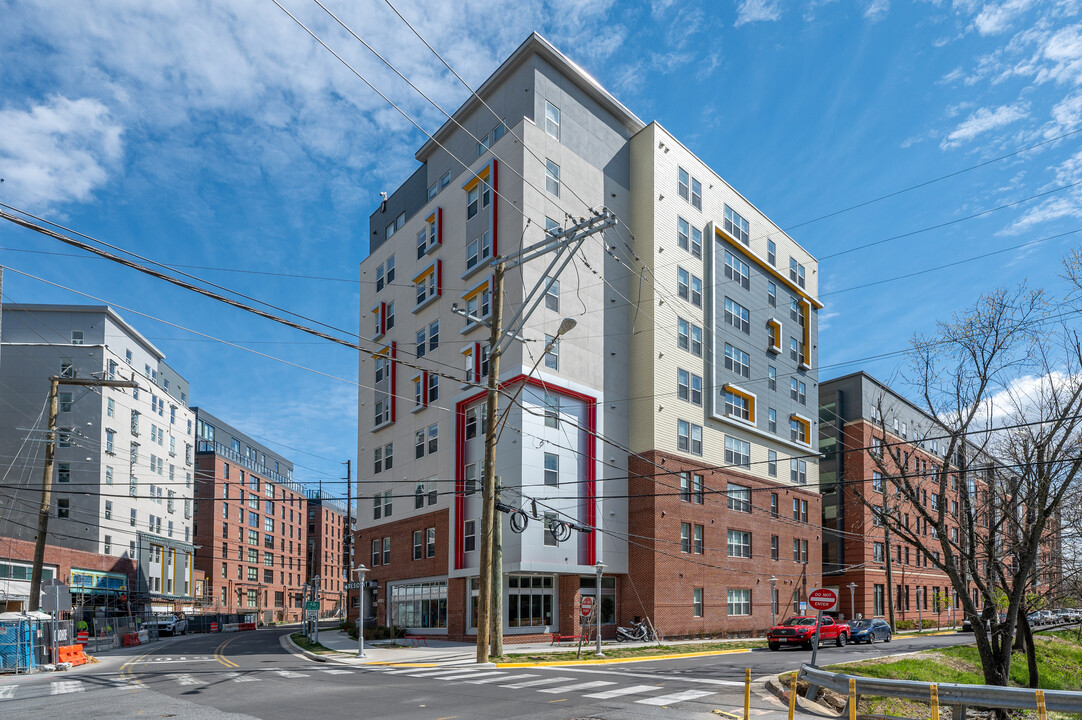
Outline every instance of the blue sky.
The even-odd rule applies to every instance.
[[[1024,280],[1062,293],[1059,259],[1082,235],[1032,242],[1082,228],[1082,185],[1059,189],[1082,180],[1082,132],[891,199],[805,225],[807,221],[1082,128],[1082,32],[1080,3],[852,0],[621,3],[598,0],[403,2],[395,4],[473,86],[479,83],[534,29],[593,74],[645,121],[657,120],[820,259],[822,377],[864,368],[888,381],[904,373],[905,357],[860,360],[905,347],[909,339],[996,285]],[[422,136],[268,1],[0,2],[0,200],[157,260],[206,268],[190,272],[347,331],[357,331],[357,265],[367,254],[367,218],[383,190],[393,190],[411,171]],[[78,252],[7,223],[0,227],[0,263],[108,301],[156,344],[192,383],[192,400],[293,458],[300,481],[332,483],[356,451],[356,365],[352,352],[207,300],[103,261],[30,252]],[[450,111],[467,93],[381,1],[327,1],[336,13]],[[308,1],[281,0],[429,131],[442,117]],[[4,277],[4,302],[95,302],[8,271]],[[848,249],[959,219],[1043,193],[1041,197],[972,219],[840,255]],[[230,341],[278,360],[213,342],[157,319]]]

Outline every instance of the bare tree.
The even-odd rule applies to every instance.
[[[1080,354],[1076,338],[1057,317],[1060,306],[1048,300],[1044,292],[1021,287],[996,291],[980,298],[974,306],[937,325],[934,336],[914,338],[909,382],[918,389],[924,410],[934,422],[913,441],[893,442],[887,436],[886,419],[880,409],[878,420],[883,434],[868,450],[884,478],[883,496],[859,495],[895,537],[911,546],[948,577],[974,632],[986,684],[1008,685],[1013,641],[1037,567],[1039,551],[1082,464],[1078,451],[1082,412],[1082,377],[1078,372]],[[902,503],[915,515],[913,525],[897,510]],[[941,453],[928,451],[932,438]]]

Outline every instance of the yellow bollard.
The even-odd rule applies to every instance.
[[[854,678],[849,678],[849,716],[850,720],[856,720],[857,712],[857,705],[856,682]]]
[[[930,696],[931,720],[939,720],[940,716],[939,710],[938,689],[936,684],[930,684]]]
[[[790,689],[789,708],[788,719],[793,720],[796,706],[797,680],[797,672],[794,671]]]
[[[1045,701],[1045,694],[1043,690],[1036,690],[1036,701],[1039,720],[1046,720],[1047,716]]]
[[[744,720],[749,720],[750,710],[750,693],[751,671],[749,667],[745,671],[744,702]]]

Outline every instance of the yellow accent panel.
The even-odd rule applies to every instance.
[[[375,358],[382,357],[389,357],[390,351],[390,345],[382,347],[382,349],[372,354],[371,357]]]
[[[817,308],[824,308],[823,304],[815,299],[779,271],[763,261],[753,253],[749,252],[747,247],[727,234],[719,227],[715,226],[715,234],[740,251],[753,263],[782,283],[790,290],[806,300]]]
[[[482,170],[477,173],[473,178],[463,185],[463,190],[468,192],[477,186],[478,182],[483,180],[487,181],[490,173],[490,165],[486,165]]]
[[[424,221],[428,224],[434,224],[436,219],[436,213],[435,211],[429,215]]]
[[[756,423],[756,398],[750,394],[732,385],[726,384],[724,387],[725,391],[742,398],[747,401],[749,413],[749,417],[748,421],[752,423]]]
[[[807,299],[803,299],[798,302],[802,307],[804,311],[804,321],[802,337],[804,348],[804,353],[806,360],[809,354],[810,342],[810,319],[811,311],[810,304]]]
[[[489,285],[489,280],[486,280],[478,286],[467,293],[463,296],[463,300],[469,300],[474,298],[481,294],[488,289]]]
[[[767,321],[768,329],[772,337],[772,348],[780,352],[781,347],[782,327],[781,323],[773,318]]]

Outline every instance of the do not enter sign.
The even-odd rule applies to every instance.
[[[592,613],[595,598],[591,596],[585,596],[581,598],[581,603],[580,612],[583,617],[588,617]]]
[[[838,604],[839,599],[837,590],[826,588],[820,588],[810,591],[808,598],[808,603],[811,608],[820,612],[829,612],[835,610]]]

